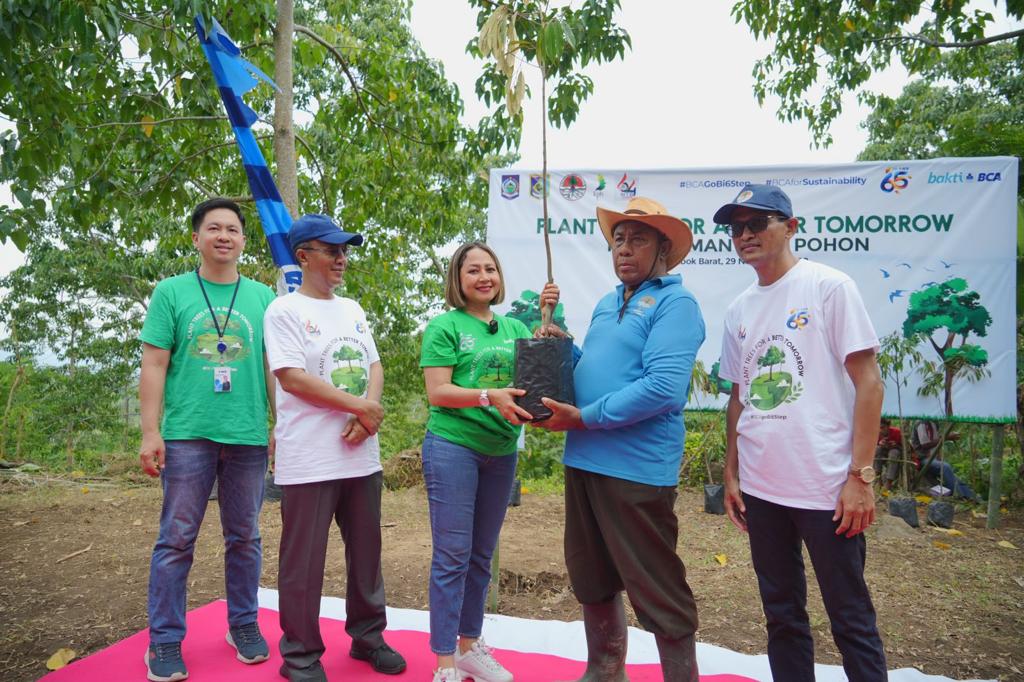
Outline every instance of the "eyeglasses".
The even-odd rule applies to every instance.
[[[332,259],[337,259],[341,255],[347,256],[348,246],[347,244],[330,248],[312,247],[302,247],[302,250],[317,251],[327,254]]]
[[[749,230],[752,234],[757,234],[765,231],[772,220],[784,221],[788,219],[783,216],[773,215],[759,215],[753,217],[746,221],[735,221],[727,226],[727,231],[730,237],[735,239],[740,237],[745,230]]]

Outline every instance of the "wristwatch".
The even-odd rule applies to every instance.
[[[855,468],[851,467],[850,473],[865,483],[868,484],[872,483],[875,479],[876,473],[873,467],[869,465],[859,468]]]
[[[480,393],[479,398],[479,404],[483,407],[489,407],[491,403],[490,402],[487,389],[483,389]]]

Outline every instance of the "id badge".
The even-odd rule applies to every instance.
[[[213,389],[215,393],[231,392],[231,371],[229,367],[215,367],[213,373],[214,381],[214,385]]]

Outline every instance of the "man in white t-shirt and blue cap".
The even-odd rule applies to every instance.
[[[755,270],[757,278],[729,307],[725,316],[720,375],[733,383],[727,410],[727,443],[725,473],[725,504],[730,520],[748,535],[767,624],[769,661],[774,679],[791,682],[814,681],[814,649],[806,607],[806,580],[801,545],[807,546],[846,674],[851,682],[874,682],[887,679],[884,651],[864,574],[866,547],[863,532],[875,518],[873,457],[884,390],[876,358],[879,342],[854,281],[847,275],[828,266],[797,258],[790,244],[799,227],[789,197],[776,185],[749,185],[714,214],[714,223],[727,226],[737,255]]]
[[[323,682],[328,678],[319,660],[325,649],[318,622],[328,539],[332,523],[337,523],[346,547],[346,632],[352,639],[350,657],[367,661],[377,673],[397,674],[406,669],[406,661],[382,639],[386,624],[384,584],[381,569],[381,537],[380,526],[382,471],[376,434],[382,420],[383,369],[364,311],[356,301],[335,294],[347,266],[349,247],[363,244],[363,235],[343,231],[328,215],[304,215],[293,223],[287,238],[304,275],[300,289],[272,302],[263,318],[268,365],[278,379],[275,482],[282,487],[282,525],[279,578],[279,609],[282,634],[279,647],[284,661],[280,674],[294,682]]]

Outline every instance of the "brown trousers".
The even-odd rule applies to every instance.
[[[673,507],[678,494],[675,487],[652,486],[567,467],[565,471],[566,518],[565,531],[565,557],[570,580],[578,601],[584,604],[596,604],[612,599],[617,592],[625,589],[639,621],[647,631],[671,640],[694,634],[698,626],[696,603],[686,579],[685,568],[677,553],[678,523]]]

